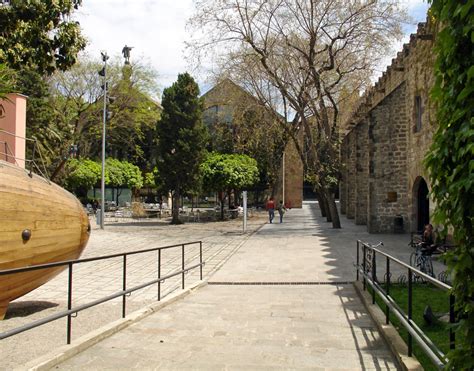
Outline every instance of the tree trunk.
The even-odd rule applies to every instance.
[[[324,205],[325,203],[326,215],[326,221],[328,222],[332,222],[332,216],[330,210],[329,202],[328,196],[324,196],[323,199]]]
[[[321,213],[322,218],[327,216],[327,205],[324,201],[324,197],[323,197],[321,189],[317,188],[315,188],[314,191],[316,194],[316,198],[317,198]]]
[[[122,188],[117,188],[116,197],[116,205],[118,208],[119,204],[119,198],[122,192]]]
[[[224,203],[225,199],[224,194],[225,194],[223,191],[221,201],[220,200],[221,209],[221,219],[223,222],[224,218]]]
[[[172,202],[172,219],[171,224],[182,224],[182,223],[179,218],[179,205],[180,195],[178,191],[176,191],[173,193]]]
[[[332,223],[333,228],[337,228],[337,229],[341,228],[341,225],[337,208],[335,200],[333,195],[330,191],[326,190],[324,190],[325,195],[328,203],[327,203],[329,214],[331,215]]]

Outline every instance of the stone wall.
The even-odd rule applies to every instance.
[[[368,188],[366,185],[369,178],[369,152],[368,121],[361,121],[355,130],[356,138],[356,158],[355,169],[356,173],[355,184],[355,191],[356,195],[355,204],[355,223],[359,225],[366,225],[368,216]]]
[[[395,218],[403,217],[403,230],[407,232],[416,230],[418,212],[417,199],[418,185],[423,178],[429,184],[426,170],[423,166],[423,160],[429,148],[436,125],[433,107],[429,100],[429,93],[434,83],[433,70],[435,56],[433,48],[436,31],[433,26],[422,23],[418,27],[417,33],[413,35],[374,86],[367,91],[348,120],[341,125],[347,129],[342,141],[341,150],[342,171],[340,189],[341,201],[341,211],[346,212],[348,218],[355,218],[356,224],[367,224],[368,231],[374,233],[389,233],[395,231]],[[430,210],[434,209],[431,201]]]

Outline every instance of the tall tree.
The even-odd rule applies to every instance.
[[[199,184],[199,167],[204,158],[207,134],[206,129],[202,122],[202,101],[199,97],[199,88],[195,81],[188,73],[178,75],[177,81],[170,87],[164,89],[162,103],[163,108],[162,117],[157,126],[159,141],[159,164],[160,174],[166,188],[172,192],[173,201],[172,210],[172,224],[179,224],[179,198],[185,192],[193,190]]]
[[[158,94],[155,70],[149,65],[138,63],[125,66],[117,59],[113,59],[110,63],[107,70],[109,93],[107,128],[107,155],[123,160],[129,160],[144,170],[151,170],[154,165],[150,161],[156,148],[156,124],[160,115],[160,106],[155,100]],[[57,151],[66,154],[71,144],[77,144],[79,149],[79,155],[92,158],[100,157],[101,149],[101,123],[103,119],[103,83],[97,74],[101,67],[101,63],[84,55],[75,66],[67,71],[58,71],[49,78],[50,94],[56,122],[60,126],[63,137],[62,145]]]
[[[436,202],[435,219],[447,228],[442,232],[453,231],[456,246],[452,252],[447,255],[448,266],[453,276],[453,294],[455,298],[455,307],[459,321],[457,328],[456,347],[448,353],[449,362],[445,369],[454,370],[474,370],[474,159],[474,0],[461,1],[455,0],[432,0],[431,14],[438,23],[441,29],[436,36],[437,61],[435,67],[436,83],[431,95],[437,104],[437,121],[438,127],[433,138],[433,143],[426,159],[426,164],[429,170],[431,180],[433,197]]]
[[[85,38],[81,34],[79,23],[70,18],[72,14],[81,4],[83,0],[31,0],[27,1],[21,0],[12,0],[9,6],[0,7],[0,63],[4,63],[16,70],[33,69],[41,74],[51,74],[57,69],[66,70],[76,62],[78,52],[84,48],[86,44]]]
[[[12,92],[14,91],[15,81],[15,71],[12,70],[3,64],[0,63],[0,99],[1,99],[5,98],[7,94]]]
[[[190,22],[199,36],[189,44],[198,62],[202,54],[211,50],[219,57],[220,66],[232,69],[263,97],[262,102],[273,102],[274,92],[279,94],[280,113],[284,111],[286,117],[281,122],[295,140],[300,127],[304,134],[304,145],[294,141],[307,171],[311,174],[319,195],[322,206],[327,205],[329,215],[335,228],[341,227],[332,189],[332,180],[336,178],[334,160],[338,158],[338,99],[341,88],[348,81],[366,81],[367,74],[387,52],[394,38],[401,36],[400,21],[404,14],[397,8],[397,1],[293,0],[266,1],[258,0],[200,0],[196,6],[197,12]],[[274,89],[266,89],[269,84]],[[291,123],[288,129],[288,119]]]

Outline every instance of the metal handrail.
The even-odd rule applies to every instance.
[[[412,356],[413,347],[412,338],[416,341],[436,366],[440,368],[444,367],[448,360],[446,356],[424,333],[412,319],[413,287],[412,287],[414,275],[421,277],[428,282],[445,291],[451,291],[451,286],[432,277],[400,260],[361,240],[357,240],[357,249],[356,278],[358,281],[361,274],[363,278],[363,289],[365,290],[368,283],[372,289],[372,304],[375,304],[375,297],[376,293],[386,305],[385,316],[386,314],[386,324],[389,324],[389,317],[391,310],[408,332],[408,356]],[[390,262],[393,262],[407,269],[408,273],[408,315],[404,312],[390,295]],[[380,284],[377,279],[377,272],[376,255],[378,254],[386,258],[386,269],[384,277],[386,277],[385,290]],[[454,304],[455,300],[454,296],[450,293],[450,310],[449,315],[451,325],[455,322]],[[451,327],[449,331],[450,343],[450,349],[455,349],[455,337],[453,329]],[[360,261],[360,249],[361,245],[363,250],[362,265]],[[367,262],[367,251],[371,252],[370,257],[371,261]]]
[[[79,312],[122,296],[122,318],[126,317],[126,297],[133,292],[158,283],[157,301],[161,301],[161,283],[170,278],[180,275],[182,276],[182,289],[185,289],[185,273],[196,268],[200,267],[200,280],[203,280],[203,267],[205,264],[202,257],[202,241],[190,242],[160,247],[128,252],[75,260],[71,260],[25,267],[9,269],[0,271],[0,276],[11,274],[16,274],[36,270],[47,269],[67,265],[68,267],[68,309],[10,330],[0,333],[0,340],[4,339],[65,317],[67,317],[67,344],[71,344],[72,321],[72,317]],[[122,290],[115,293],[76,307],[72,308],[72,269],[74,265],[82,263],[91,262],[109,259],[118,257],[123,257],[123,276],[122,274],[123,285]],[[126,287],[127,277],[126,269],[127,263],[127,256],[145,253],[157,251],[158,255],[157,261],[158,265],[157,278],[142,284],[129,288]],[[161,251],[163,250],[181,247],[181,270],[172,273],[165,276],[161,276]],[[191,266],[185,267],[185,246],[199,244],[199,263]]]
[[[38,146],[38,140],[17,135],[3,129],[0,129],[0,132],[13,137],[23,139],[27,142],[33,142],[32,159],[16,157],[12,154],[11,156],[9,155],[7,150],[8,146],[8,143],[4,142],[6,148],[5,153],[0,153],[1,154],[6,156],[14,158],[16,164],[18,164],[17,160],[21,160],[26,163],[30,164],[29,175],[31,177],[33,173],[33,169],[36,168],[36,169],[42,177],[48,180],[49,179],[46,168],[44,160]],[[35,160],[36,156],[36,152],[38,152],[41,163],[43,167],[43,170],[41,170]]]

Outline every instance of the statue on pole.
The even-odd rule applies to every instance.
[[[130,51],[134,48],[129,46],[125,45],[122,50],[122,53],[125,60],[125,64],[130,64]]]

